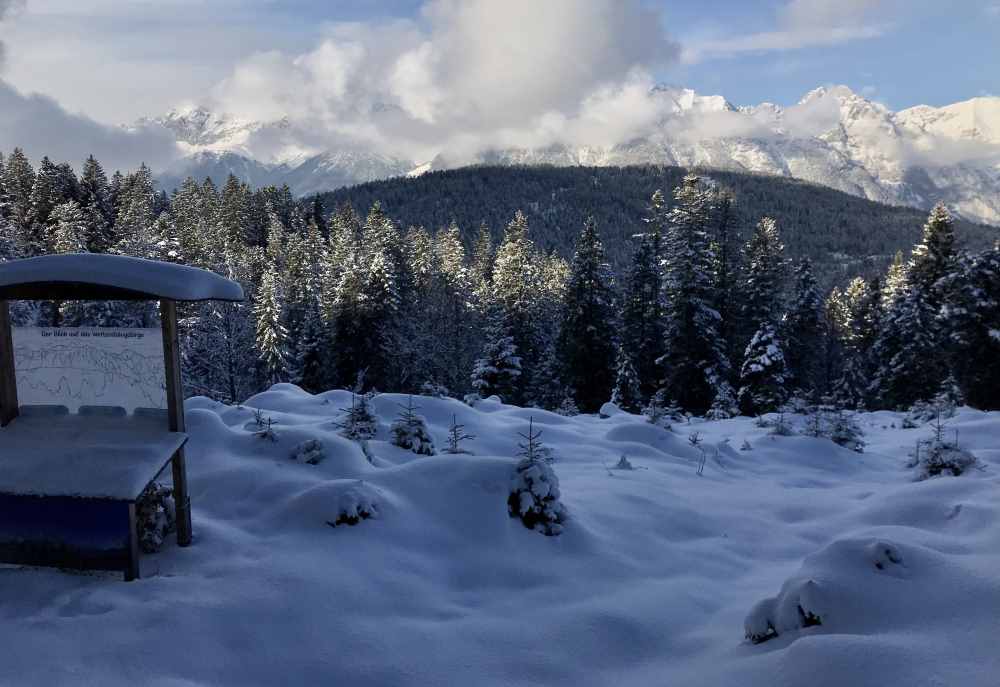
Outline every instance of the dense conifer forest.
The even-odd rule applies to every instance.
[[[109,176],[92,156],[80,170],[43,158],[36,169],[21,150],[0,159],[0,257],[7,260],[57,252],[108,252],[207,267],[244,284],[246,304],[197,303],[183,312],[184,354],[189,392],[236,403],[276,382],[293,382],[312,392],[337,387],[457,396],[472,403],[487,396],[568,413],[597,411],[609,398],[628,411],[725,417],[760,414],[805,403],[851,408],[906,408],[944,398],[987,408],[1000,407],[1000,248],[991,241],[993,229],[956,222],[942,205],[929,214],[882,206],[796,182],[735,174],[703,176],[656,168],[583,170],[477,168],[364,186],[299,201],[285,188],[252,189],[231,176],[222,185],[189,179],[170,194],[156,190],[149,168]],[[148,303],[15,303],[15,324],[46,326],[152,326],[159,316]]]
[[[632,252],[631,235],[640,231],[654,190],[675,188],[687,172],[682,168],[659,166],[602,167],[480,166],[428,173],[416,178],[396,178],[348,187],[317,196],[327,210],[349,203],[361,211],[379,200],[388,215],[403,226],[443,227],[456,222],[469,246],[483,223],[491,229],[494,240],[501,240],[503,228],[517,210],[523,211],[530,222],[535,243],[544,251],[554,250],[569,260],[580,228],[588,217],[593,217],[612,264],[618,272],[627,265]],[[918,240],[925,213],[914,208],[879,204],[829,188],[789,178],[738,172],[695,170],[710,182],[729,192],[735,201],[730,206],[732,229],[746,239],[761,216],[773,217],[781,228],[790,259],[811,258],[818,281],[826,287],[845,282],[859,273],[869,277],[885,269],[898,250],[908,252]],[[986,248],[1000,235],[1000,228],[955,220],[955,229],[960,245],[971,250]]]

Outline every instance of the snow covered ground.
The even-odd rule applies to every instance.
[[[405,397],[385,393],[373,401],[381,420],[370,464],[357,443],[341,438],[332,422],[351,401],[343,390],[313,396],[282,384],[236,408],[197,398],[188,401],[189,475],[194,510],[195,546],[143,557],[143,580],[127,584],[114,576],[0,568],[0,684],[193,685],[345,684],[359,685],[933,685],[997,685],[1000,664],[1000,414],[962,409],[947,425],[984,465],[966,475],[916,482],[907,455],[932,428],[901,429],[901,415],[881,412],[859,416],[868,446],[862,455],[807,436],[774,437],[749,418],[675,425],[671,433],[632,415],[566,417],[486,401],[472,408],[451,399],[416,398],[440,452],[453,414],[476,439],[465,446],[474,454],[419,456],[389,445],[389,426]],[[569,518],[562,536],[545,537],[508,516],[506,503],[516,448],[531,416],[553,454]],[[774,615],[781,636],[756,646],[744,639],[744,620],[756,605],[753,623]],[[332,528],[342,506],[371,502],[378,517]],[[297,447],[319,439],[324,457],[317,465],[291,459]],[[255,409],[271,421],[275,439],[258,437]],[[798,605],[823,624],[798,629]],[[610,470],[624,453],[636,470]],[[297,453],[302,458],[317,458],[313,443]],[[699,476],[701,449],[709,456]],[[687,439],[699,431],[700,449]]]

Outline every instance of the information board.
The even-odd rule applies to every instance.
[[[16,328],[12,330],[19,405],[65,405],[74,413],[83,405],[120,406],[131,412],[137,408],[166,408],[166,397],[162,334],[160,329],[106,328]]]

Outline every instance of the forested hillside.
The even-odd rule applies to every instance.
[[[649,200],[655,190],[677,187],[685,173],[683,168],[658,166],[601,167],[479,166],[425,174],[419,177],[370,182],[317,196],[328,212],[347,201],[363,214],[377,199],[387,214],[403,226],[415,225],[434,230],[456,221],[469,246],[484,222],[497,241],[516,210],[522,210],[530,221],[534,241],[542,250],[554,250],[568,259],[585,218],[593,216],[613,266],[620,272],[632,253],[630,236],[643,230],[643,218],[648,216]],[[821,284],[831,285],[859,274],[870,276],[885,269],[897,250],[908,251],[918,239],[927,212],[911,208],[884,205],[807,182],[765,175],[712,171],[703,173],[732,194],[735,225],[744,239],[763,215],[776,219],[791,258],[811,257]],[[999,228],[955,221],[959,244],[973,251],[990,245],[1000,234]]]

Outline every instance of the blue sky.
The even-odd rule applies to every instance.
[[[800,4],[832,9],[857,28],[877,27],[872,36],[847,39],[828,45],[807,42],[794,49],[767,49],[707,57],[692,63],[682,61],[656,69],[656,76],[665,83],[689,87],[706,94],[721,94],[738,104],[755,104],[765,100],[788,105],[818,85],[843,83],[898,110],[917,104],[942,105],[986,94],[1000,95],[1000,0],[898,1],[809,0]],[[709,40],[724,42],[732,38],[783,30],[782,18],[792,3],[786,0],[647,0],[643,3],[660,11],[665,32],[683,46]],[[271,11],[293,26],[298,20],[319,23],[333,21],[371,22],[403,17],[418,18],[423,0],[288,0],[271,3]]]

